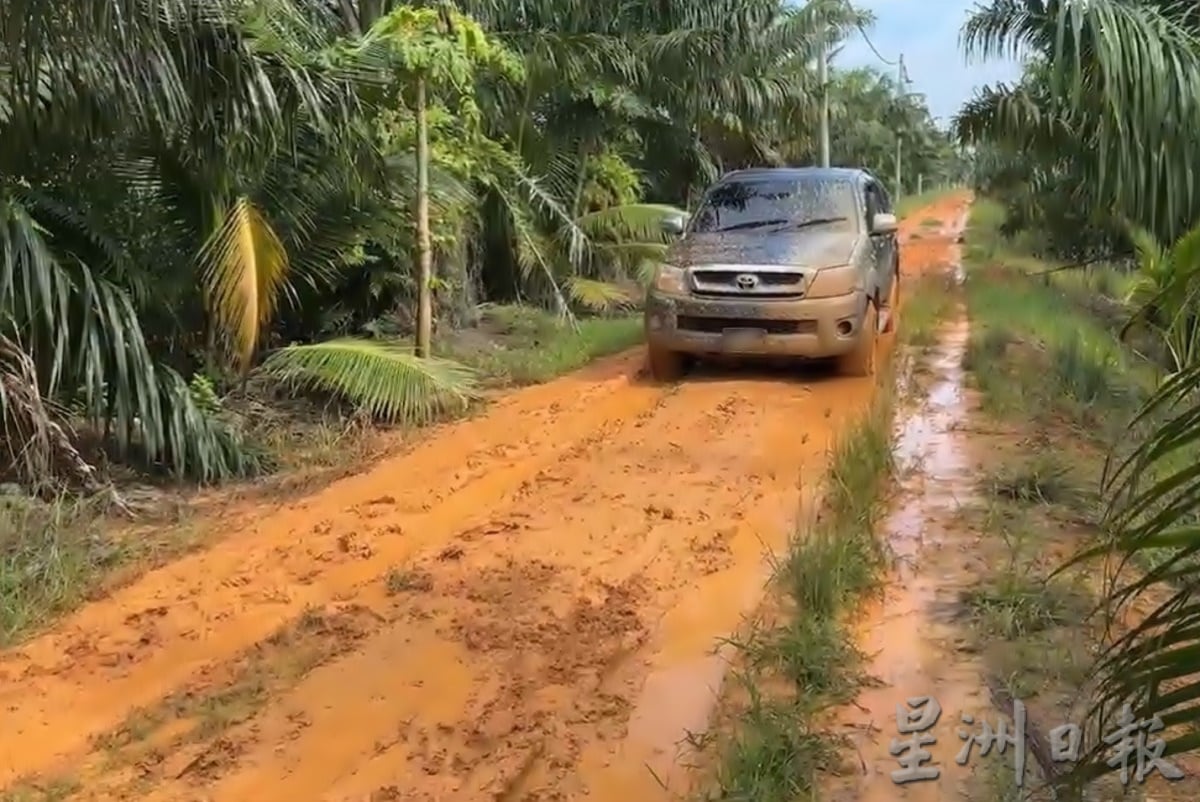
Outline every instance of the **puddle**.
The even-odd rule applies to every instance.
[[[898,426],[894,450],[901,476],[900,485],[902,502],[885,521],[884,531],[896,558],[905,566],[924,547],[937,544],[940,532],[928,524],[931,518],[953,512],[959,505],[963,492],[970,492],[969,467],[958,430],[966,415],[963,397],[963,372],[961,364],[969,333],[968,326],[964,318],[946,331],[937,350],[931,356],[928,367],[936,377],[921,405],[908,411]]]
[[[965,713],[978,721],[992,710],[977,660],[960,650],[953,618],[960,592],[972,579],[964,572],[965,552],[973,547],[973,535],[962,531],[957,512],[975,490],[962,423],[967,416],[962,359],[970,332],[965,315],[944,330],[937,348],[923,358],[932,378],[919,403],[902,413],[896,429],[895,452],[900,468],[898,503],[880,526],[895,556],[895,571],[881,597],[869,608],[859,631],[859,645],[870,658],[869,673],[880,681],[862,692],[854,704],[839,715],[839,722],[857,751],[858,776],[838,778],[828,797],[836,802],[892,802],[896,800],[965,800],[964,784],[971,770],[954,762],[963,741],[958,733]],[[937,778],[898,784],[891,774],[903,767],[892,751],[894,740],[914,737],[900,734],[897,723],[907,700],[930,696],[941,708],[940,716],[927,732],[934,740],[924,744],[931,757],[920,766],[937,768]]]

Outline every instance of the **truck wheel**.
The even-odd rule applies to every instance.
[[[874,375],[876,371],[876,366],[878,327],[878,312],[874,300],[869,300],[857,341],[853,350],[841,357],[840,364],[841,372],[846,375],[860,377],[869,377]]]
[[[685,367],[684,354],[659,347],[649,345],[647,349],[648,358],[647,360],[650,374],[653,379],[660,382],[673,382],[682,377]]]
[[[900,303],[900,276],[898,270],[893,277],[892,285],[890,290],[887,311],[887,318],[882,333],[890,334],[896,330],[898,311]]]

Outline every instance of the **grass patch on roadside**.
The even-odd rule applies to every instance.
[[[103,525],[104,504],[97,500],[62,500],[46,502],[21,496],[0,497],[0,647],[11,645],[27,632],[40,626],[53,617],[74,608],[98,590],[108,575],[137,556],[139,545],[133,542],[125,543],[106,536]]]
[[[883,490],[894,468],[891,443],[892,399],[890,391],[882,390],[868,413],[838,442],[832,455],[821,516],[797,532],[788,552],[777,562],[774,581],[780,607],[771,624],[757,626],[739,646],[745,665],[737,677],[746,697],[727,739],[722,740],[715,779],[720,799],[786,802],[812,793],[820,771],[834,768],[839,757],[837,741],[820,729],[822,712],[852,699],[861,685],[864,656],[857,650],[845,619],[857,601],[876,588],[887,563],[886,547],[874,535]]]
[[[982,199],[973,207],[966,239],[966,297],[973,330],[963,364],[982,393],[987,411],[1005,417],[1073,427],[1078,434],[1102,446],[1110,445],[1126,426],[1155,383],[1156,371],[1123,347],[1109,321],[1100,318],[1077,298],[1081,277],[1065,278],[1063,274],[1045,272],[1049,266],[1017,250],[998,233],[1001,213],[996,205]]]
[[[901,343],[921,351],[931,348],[938,342],[938,331],[942,323],[950,317],[959,301],[953,277],[941,275],[923,275],[902,285],[903,299],[898,328]]]
[[[963,363],[981,397],[984,426],[973,430],[979,453],[989,455],[987,470],[979,482],[980,502],[964,511],[967,527],[981,534],[978,561],[985,571],[980,584],[961,597],[961,613],[988,675],[1014,698],[1025,702],[1030,730],[1045,737],[1051,728],[1066,722],[1082,723],[1093,690],[1096,651],[1113,636],[1101,611],[1103,568],[1096,562],[1059,572],[1069,557],[1104,538],[1099,480],[1114,445],[1118,456],[1143,430],[1130,430],[1130,421],[1159,378],[1158,368],[1115,336],[1130,311],[1123,306],[1129,276],[1108,266],[1084,271],[1057,270],[997,233],[1002,214],[996,205],[981,200],[974,206],[966,239],[966,294],[973,332]],[[997,764],[997,771],[977,773],[971,797],[987,802],[1013,799],[1050,800],[1032,759],[1024,795],[1015,786],[1011,761]],[[1089,786],[1087,798],[1105,802],[1128,797],[1114,777],[1105,777]],[[1144,568],[1154,560],[1138,559]]]
[[[605,317],[580,318],[576,329],[546,310],[525,306],[497,305],[483,308],[478,328],[454,333],[446,338],[442,355],[467,364],[480,372],[485,385],[495,387],[518,386],[544,382],[581,367],[594,359],[633,347],[643,340],[642,319],[640,314]]]

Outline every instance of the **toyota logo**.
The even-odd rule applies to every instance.
[[[753,290],[758,285],[759,281],[758,277],[753,274],[741,274],[735,277],[735,283],[738,288],[745,291]]]

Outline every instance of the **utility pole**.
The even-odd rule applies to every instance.
[[[902,149],[901,132],[897,129],[896,138],[895,171],[895,197],[893,204],[899,203],[902,192],[902,175],[901,171],[902,157]],[[904,95],[905,81],[903,54],[900,54],[898,59],[897,74],[897,85],[899,96],[902,99]]]
[[[830,164],[829,100],[828,95],[828,32],[823,22],[820,27],[818,53],[818,78],[820,85],[821,98],[820,105],[820,146],[821,166],[828,168]]]

